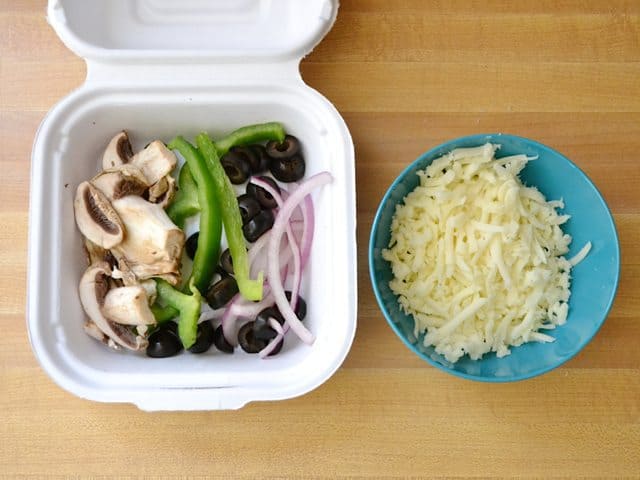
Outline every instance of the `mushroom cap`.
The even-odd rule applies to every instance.
[[[139,282],[139,285],[144,288],[147,296],[148,304],[152,306],[157,297],[157,285],[155,279],[146,279]]]
[[[131,286],[139,283],[137,278],[127,261],[123,253],[116,248],[109,251],[111,255],[115,260],[115,264],[112,271],[111,276],[116,279],[121,280],[124,286]]]
[[[78,186],[74,202],[75,218],[79,229],[84,236],[92,242],[105,249],[110,249],[122,242],[124,235],[124,227],[121,220],[109,201],[101,191],[86,181]]]
[[[110,266],[105,262],[99,262],[99,263],[89,266],[81,278],[79,286],[79,294],[81,303],[86,314],[99,330],[103,332],[105,336],[114,343],[130,350],[139,350],[145,348],[147,343],[146,339],[135,334],[132,330],[125,326],[121,325],[106,317],[102,312],[102,308],[109,290],[109,280]],[[92,326],[92,336],[96,337],[94,330]]]
[[[84,238],[84,249],[87,261],[87,265],[91,265],[100,262],[106,262],[113,267],[117,262],[116,258],[112,255],[110,250],[105,249],[86,238]]]
[[[115,135],[110,141],[103,155],[102,165],[103,169],[109,169],[121,166],[122,165],[128,163],[133,154],[132,148],[126,131],[122,131]]]
[[[87,320],[83,326],[84,331],[90,336],[101,342],[101,343],[108,344],[108,338],[97,326],[92,320]]]
[[[139,168],[129,164],[125,164],[118,167],[104,170],[93,178],[90,183],[97,188],[111,201],[121,198],[128,195],[141,195],[146,191],[149,186],[147,180]]]
[[[149,188],[149,200],[150,202],[159,204],[161,207],[166,208],[173,198],[176,191],[176,180],[170,175],[166,175]]]
[[[167,148],[165,144],[159,140],[155,140],[148,145],[142,150],[135,154],[129,161],[129,163],[139,168],[147,179],[150,184],[154,184],[170,173],[175,167],[177,163],[177,158],[173,152]]]
[[[184,233],[173,223],[160,205],[149,202],[140,197],[134,196],[127,196],[113,202],[113,206],[122,220],[127,232],[122,243],[114,247],[114,254],[122,255],[131,269],[138,279],[157,277],[169,278],[170,283],[175,284],[180,280],[180,261],[185,240]]]
[[[103,315],[110,320],[125,325],[151,325],[156,323],[155,319],[149,307],[149,303],[146,289],[141,285],[134,285],[115,288],[109,290],[104,299],[102,310]]]

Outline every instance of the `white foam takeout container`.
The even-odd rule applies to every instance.
[[[326,381],[339,367],[351,346],[356,326],[356,271],[354,151],[346,124],[329,101],[302,81],[298,63],[332,27],[338,8],[337,0],[182,0],[50,0],[47,18],[66,46],[87,60],[87,81],[48,112],[36,136],[32,156],[27,323],[32,347],[45,372],[61,387],[80,397],[103,402],[130,402],[145,410],[189,410],[236,409],[251,401],[286,399],[306,393]],[[313,194],[317,224],[309,266],[305,274],[303,292],[309,306],[305,324],[318,338],[308,347],[290,333],[280,354],[265,360],[238,351],[233,355],[222,354],[214,348],[202,355],[184,353],[168,359],[151,359],[142,354],[112,351],[83,332],[84,315],[76,288],[86,266],[80,232],[76,229],[72,202],[78,184],[99,172],[101,155],[109,139],[123,128],[128,130],[136,151],[156,137],[167,141],[179,133],[190,139],[204,129],[217,139],[242,125],[278,120],[303,142],[308,176],[326,169],[335,180]]]

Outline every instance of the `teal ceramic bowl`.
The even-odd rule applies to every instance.
[[[489,382],[506,382],[526,379],[548,372],[572,358],[592,339],[604,322],[613,303],[619,279],[620,265],[619,243],[613,218],[603,198],[589,178],[571,161],[553,149],[532,140],[507,134],[483,134],[454,139],[426,152],[404,170],[392,184],[382,199],[374,219],[369,243],[369,262],[370,276],[377,301],[389,325],[410,350],[432,365],[446,372],[464,378]],[[531,161],[519,175],[524,184],[537,187],[549,200],[562,198],[566,204],[563,212],[572,216],[562,229],[573,237],[568,258],[575,254],[586,242],[591,241],[592,249],[586,258],[573,269],[567,324],[546,332],[556,338],[552,343],[528,343],[511,349],[511,354],[499,359],[493,352],[476,361],[464,356],[453,365],[431,347],[422,346],[423,334],[417,339],[413,334],[414,319],[402,312],[389,285],[392,275],[390,264],[382,258],[381,251],[389,245],[391,220],[397,204],[418,185],[419,181],[416,171],[424,169],[435,159],[456,148],[478,146],[488,142],[500,144],[496,157],[520,154],[539,157],[536,161]]]

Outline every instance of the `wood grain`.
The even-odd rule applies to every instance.
[[[283,402],[252,404],[236,412],[144,413],[129,405],[104,405],[75,398],[58,387],[41,370],[30,349],[25,323],[30,149],[38,124],[55,102],[84,81],[85,64],[65,48],[45,22],[45,0],[0,0],[0,137],[3,184],[0,199],[0,477],[203,476],[225,478],[590,477],[640,477],[640,223],[640,1],[456,0],[344,0],[334,28],[300,66],[305,80],[333,101],[346,119],[355,143],[358,209],[358,333],[343,367],[324,385],[305,396]],[[605,197],[615,217],[620,239],[623,265],[618,295],[607,321],[592,342],[566,365],[537,379],[507,385],[490,385],[465,381],[445,375],[413,356],[392,333],[378,310],[368,278],[366,248],[376,205],[395,175],[423,151],[450,138],[480,132],[507,132],[534,138],[563,152],[588,174]]]

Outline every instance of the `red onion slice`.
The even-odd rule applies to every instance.
[[[203,303],[201,307],[201,313],[199,318],[198,323],[208,320],[217,320],[221,318],[225,310],[221,308],[219,309],[212,309],[207,303]]]
[[[232,299],[227,305],[223,314],[221,322],[222,327],[223,335],[229,344],[235,347],[238,343],[237,339],[237,335],[235,331],[235,324],[238,317],[234,315],[232,307],[237,302],[243,297],[238,293]]]
[[[289,226],[289,219],[296,208],[313,190],[329,183],[334,179],[329,172],[321,172],[309,178],[298,187],[284,202],[277,215],[269,237],[268,254],[269,259],[267,277],[277,306],[288,324],[298,337],[308,344],[312,344],[315,339],[314,335],[305,327],[297,317],[286,298],[280,272],[278,250],[281,238]],[[297,299],[297,294],[291,300]]]
[[[264,295],[262,300],[259,302],[254,302],[242,303],[238,302],[231,307],[232,312],[236,317],[249,318],[253,318],[257,316],[262,310],[273,305],[274,299],[270,291],[268,294]]]
[[[314,234],[314,229],[315,221],[314,216],[313,203],[310,195],[306,195],[304,199],[302,207],[303,225],[302,238],[300,242],[301,248],[301,268],[303,271],[309,259],[311,246]]]
[[[248,256],[248,260],[250,264],[257,259],[263,249],[268,245],[269,239],[271,233],[272,232],[268,231],[258,238],[249,249],[247,254]]]
[[[259,357],[263,359],[265,358],[276,348],[280,341],[283,341],[284,336],[285,332],[279,322],[272,318],[269,318],[269,325],[276,331],[277,335],[268,343],[266,347],[262,349],[259,353]]]
[[[263,299],[259,302],[252,302],[245,299],[240,294],[236,294],[227,305],[222,316],[221,323],[224,336],[228,343],[235,347],[237,344],[237,338],[236,323],[239,318],[247,318],[252,319],[263,309],[273,305],[274,298],[266,281],[263,286]]]
[[[289,247],[293,256],[293,269],[292,292],[290,304],[292,309],[295,310],[301,282],[301,263],[300,250],[289,221],[291,219],[287,219],[286,226],[286,233]],[[280,193],[269,183],[258,177],[252,177],[249,182],[263,189],[273,197],[281,211],[284,203],[283,196],[289,197],[289,193],[283,188]],[[279,265],[282,265],[279,254],[277,260]],[[268,261],[270,264],[272,256],[268,256]],[[285,276],[281,274],[281,278],[284,281]],[[305,238],[305,232],[303,231],[302,237]]]

